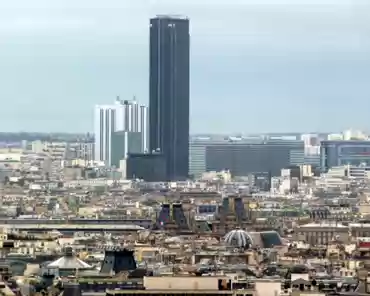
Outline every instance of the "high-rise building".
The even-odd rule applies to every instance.
[[[159,151],[165,156],[167,168],[168,179],[175,180],[187,178],[189,167],[189,76],[190,46],[189,19],[182,17],[168,16],[158,16],[150,20],[150,102],[149,106],[150,130],[150,151]]]
[[[136,100],[130,101],[122,101],[118,97],[114,105],[100,105],[95,107],[94,130],[95,128],[95,161],[104,161],[109,166],[113,165],[118,166],[119,160],[124,158],[129,153],[142,153],[148,151],[148,111],[146,106],[138,104]]]

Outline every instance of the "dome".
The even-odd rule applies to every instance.
[[[228,245],[240,248],[250,248],[252,245],[252,239],[250,235],[245,231],[240,229],[236,229],[231,231],[225,235],[224,239],[225,241]]]

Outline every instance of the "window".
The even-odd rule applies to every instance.
[[[343,155],[370,155],[370,146],[366,145],[362,146],[348,146],[340,147],[339,150],[340,151],[339,153]]]

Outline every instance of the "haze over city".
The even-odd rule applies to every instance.
[[[368,79],[370,73],[369,38],[370,3],[361,0],[309,1],[265,0],[161,1],[95,0],[59,1],[37,0],[13,0],[0,3],[0,57],[1,99],[0,122],[5,131],[59,131],[82,132],[93,130],[93,108],[95,104],[110,103],[118,94],[124,99],[131,99],[134,94],[143,103],[148,103],[148,18],[160,13],[185,14],[191,19],[191,67],[190,128],[192,133],[205,132],[209,133],[296,131],[338,131],[348,127],[368,129],[370,125],[367,114],[370,105]],[[348,115],[348,110],[355,112],[356,116]]]
[[[370,0],[190,0],[11,0],[0,4],[0,125],[0,295],[15,296],[172,296],[176,295],[271,296],[355,296],[370,295],[370,137],[369,103],[370,45]]]

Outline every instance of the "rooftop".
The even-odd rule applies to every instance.
[[[47,265],[48,268],[70,269],[80,269],[78,270],[86,269],[90,269],[94,268],[92,266],[73,256],[64,256],[60,258]]]
[[[4,225],[0,225],[0,227],[2,227],[10,229],[43,229],[46,231],[52,231],[58,229],[82,229],[91,230],[96,229],[119,230],[143,230],[144,228],[140,226],[136,225],[124,225],[126,224],[120,225],[105,224],[91,225],[87,225],[65,224],[36,224],[32,225],[26,224],[19,225],[21,224],[6,224]]]
[[[154,18],[161,19],[175,19],[186,20],[190,19],[188,17],[183,15],[167,14],[159,14],[161,15],[156,15],[156,17]]]
[[[322,223],[310,223],[303,225],[299,226],[302,228],[317,227],[323,227],[321,228],[328,227],[342,228],[346,228],[348,227],[344,225],[339,223],[334,223],[324,222]]]

